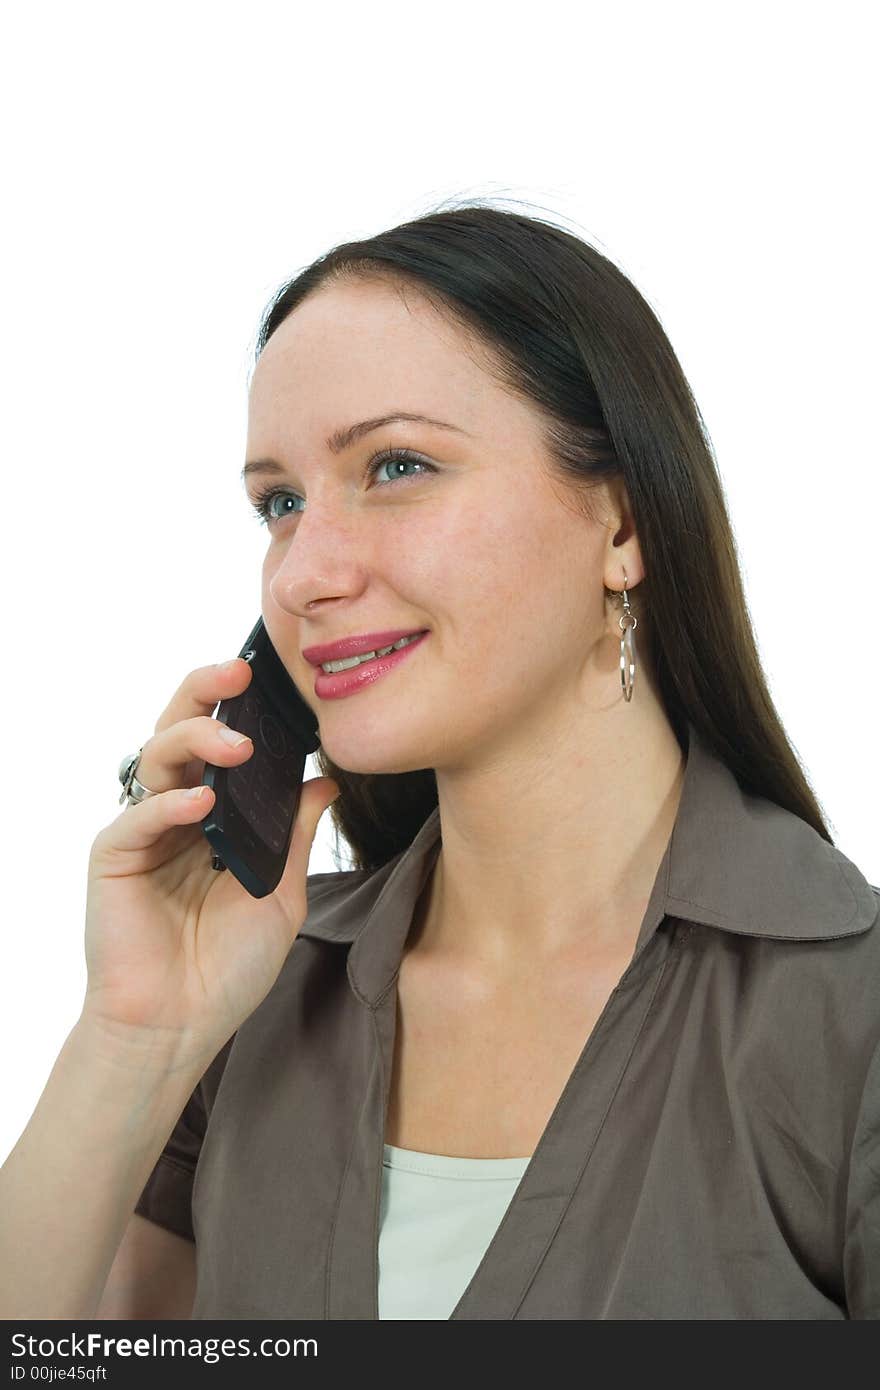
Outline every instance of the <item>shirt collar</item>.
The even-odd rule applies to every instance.
[[[799,817],[768,800],[747,793],[690,723],[688,755],[675,824],[657,875],[636,948],[637,953],[666,915],[748,936],[788,941],[815,941],[841,938],[865,932],[877,919],[880,894],[845,855]],[[433,810],[406,849],[374,873],[363,870],[309,876],[309,914],[299,934],[351,945],[346,968],[353,991],[370,1007],[378,1005],[398,972],[415,905],[442,846],[439,806]]]

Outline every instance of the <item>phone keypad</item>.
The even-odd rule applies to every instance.
[[[233,727],[251,736],[255,751],[243,765],[228,770],[229,795],[239,812],[275,854],[284,850],[291,821],[295,813],[301,788],[304,763],[302,748],[292,739],[284,725],[262,700],[251,691],[245,691]]]

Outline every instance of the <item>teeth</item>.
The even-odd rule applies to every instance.
[[[338,672],[355,667],[365,662],[387,654],[413,642],[423,634],[417,633],[398,640],[392,645],[373,652],[366,653],[350,658],[321,664],[321,669],[328,674]]]

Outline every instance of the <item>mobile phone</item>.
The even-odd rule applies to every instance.
[[[252,676],[247,689],[238,696],[220,701],[213,717],[252,738],[254,752],[242,765],[230,768],[206,763],[202,782],[213,789],[216,801],[201,825],[213,851],[213,868],[230,870],[253,897],[262,898],[274,890],[283,874],[301,795],[306,757],[320,747],[318,720],[283,665],[267,633],[261,615],[238,655],[251,664]]]

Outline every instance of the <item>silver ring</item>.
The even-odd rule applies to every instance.
[[[140,783],[135,774],[143,749],[143,745],[136,754],[127,755],[120,764],[118,776],[123,788],[119,801],[120,806],[126,801],[130,805],[137,804],[155,793]]]

